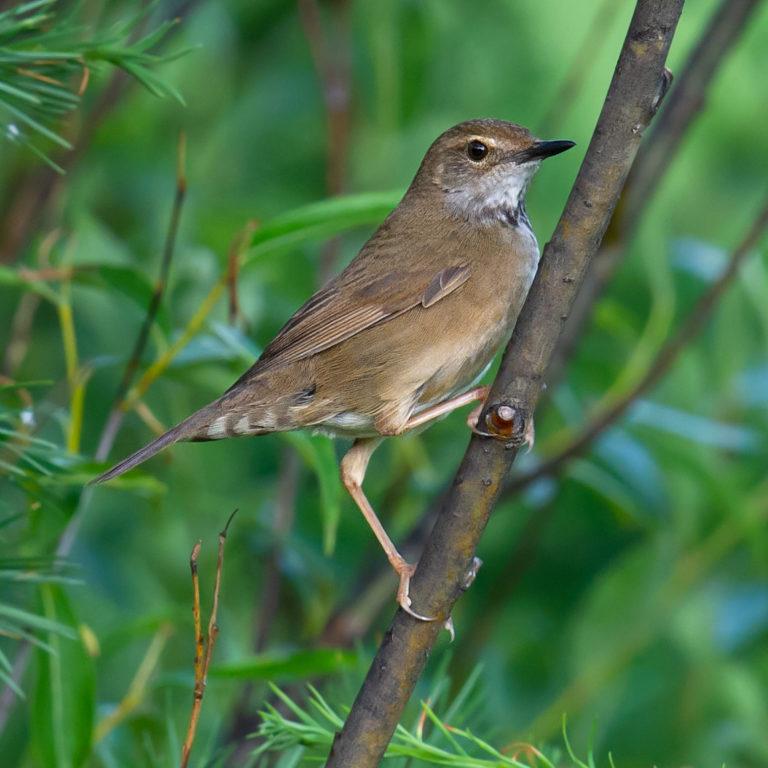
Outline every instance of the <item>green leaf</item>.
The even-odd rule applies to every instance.
[[[38,672],[31,721],[31,741],[42,765],[58,768],[76,768],[84,763],[90,754],[94,721],[95,694],[93,662],[79,639],[64,638],[55,633],[50,633],[49,642],[55,653],[37,652]],[[69,600],[64,591],[54,585],[41,586],[42,611],[48,621],[67,624],[72,629],[77,622]]]
[[[34,613],[5,604],[0,604],[0,615],[19,625],[27,629],[36,629],[51,634],[57,634],[72,639],[76,639],[76,632],[66,623],[52,619],[47,615],[41,615]]]
[[[40,281],[34,281],[26,279],[19,275],[16,269],[9,267],[0,265],[0,285],[23,288],[39,294],[55,304],[58,302],[58,297],[54,290],[44,283]]]
[[[211,675],[219,677],[231,677],[245,679],[269,679],[297,680],[315,676],[332,674],[353,668],[357,662],[357,654],[351,651],[331,648],[289,653],[268,653],[256,655],[234,663],[217,666],[211,670]]]
[[[306,464],[311,468],[317,477],[320,493],[320,507],[323,526],[323,548],[326,555],[332,554],[335,548],[336,536],[340,514],[341,483],[339,473],[339,468],[332,441],[325,436],[314,436],[304,432],[287,432],[280,435],[292,444]]]
[[[96,271],[76,271],[73,277],[73,282],[86,285],[97,285],[116,290],[135,302],[143,309],[148,307],[154,292],[154,284],[137,269],[101,264]],[[165,334],[170,333],[171,323],[166,309],[161,303],[157,315],[156,321]]]
[[[382,193],[369,193],[331,198],[303,206],[266,222],[254,233],[251,248],[244,254],[242,266],[246,266],[258,257],[288,251],[309,240],[323,239],[356,226],[380,222],[397,204],[402,196],[401,190]]]

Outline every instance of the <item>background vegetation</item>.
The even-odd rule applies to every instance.
[[[166,362],[122,422],[109,456],[119,459],[227,388],[324,277],[351,258],[408,183],[428,145],[445,128],[469,117],[493,116],[522,123],[543,137],[574,139],[580,147],[544,166],[529,195],[528,212],[542,244],[552,230],[594,126],[632,10],[632,2],[374,2],[302,2],[196,2],[156,4],[124,38],[133,42],[181,16],[153,51],[181,58],[146,63],[170,90],[160,99],[118,69],[127,59],[85,57],[89,73],[79,106],[50,125],[74,147],[68,151],[31,134],[29,139],[68,173],[58,175],[6,128],[0,156],[0,322],[4,351],[0,397],[0,578],[0,675],[26,695],[2,694],[2,765],[175,765],[191,705],[193,641],[188,555],[196,539],[204,540],[199,563],[205,606],[213,583],[217,535],[234,507],[240,510],[229,531],[219,611],[219,637],[191,764],[244,763],[259,710],[277,701],[266,682],[273,679],[302,701],[309,680],[336,709],[350,703],[394,606],[395,581],[374,539],[338,483],[336,458],[345,447],[301,434],[183,446],[112,485],[83,494],[82,485],[107,463],[93,460],[160,269],[175,194],[179,130],[186,132],[186,192],[169,278],[138,374],[159,358]],[[559,747],[563,713],[577,752],[586,755],[591,729],[600,765],[610,749],[617,766],[767,764],[768,592],[765,524],[768,513],[768,269],[764,245],[746,263],[699,338],[685,349],[670,374],[556,479],[541,479],[500,504],[479,552],[485,564],[455,613],[456,643],[439,642],[419,692],[451,726],[470,727],[499,749],[519,741]],[[566,370],[537,414],[537,448],[518,468],[533,467],[590,418],[596,403],[636,381],[723,266],[765,200],[768,145],[765,129],[768,10],[759,2],[750,24],[718,72],[705,105],[656,191]],[[458,413],[415,437],[387,441],[373,458],[366,489],[394,537],[416,559],[432,505],[454,473],[469,437]],[[81,42],[136,16],[136,3],[85,2],[74,9]],[[682,17],[668,65],[678,73],[717,4],[690,3]],[[224,289],[208,312],[205,300],[227,271],[229,252],[240,258],[235,313]],[[307,206],[341,191],[354,196],[319,208]],[[446,708],[469,679],[474,683],[460,707]],[[69,75],[73,93],[82,85],[82,67]],[[300,746],[283,753],[283,766],[300,756]],[[236,236],[257,221],[253,242]]]

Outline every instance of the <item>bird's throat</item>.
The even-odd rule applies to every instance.
[[[531,226],[525,210],[525,196],[532,177],[538,167],[538,162],[531,162],[521,166],[501,166],[472,180],[461,187],[445,191],[445,205],[451,213],[473,223],[487,226],[497,224],[530,229]]]

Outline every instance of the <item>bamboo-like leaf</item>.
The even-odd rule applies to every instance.
[[[65,638],[57,633],[50,634],[49,641],[56,653],[38,652],[38,676],[32,708],[32,743],[43,765],[59,768],[79,768],[90,755],[93,730],[95,701],[93,662],[76,634],[71,630],[76,639]],[[41,589],[43,611],[47,620],[53,624],[63,623],[71,628],[77,624],[71,605],[64,592],[56,585],[43,585]]]
[[[276,653],[260,654],[234,663],[217,666],[211,670],[211,675],[219,677],[233,677],[243,679],[269,679],[297,680],[315,676],[333,674],[353,667],[357,660],[357,654],[350,651],[331,648],[324,648],[308,651],[300,651],[293,653]]]
[[[317,479],[320,492],[320,505],[323,527],[323,548],[326,555],[332,554],[335,547],[336,537],[340,513],[341,484],[338,465],[332,441],[327,437],[311,435],[305,432],[281,432],[281,437],[293,445],[306,464],[313,470]]]
[[[381,193],[369,193],[337,197],[309,204],[265,222],[254,233],[250,248],[241,258],[241,267],[250,264],[255,258],[291,250],[308,241],[325,238],[356,226],[380,222],[397,204],[402,194],[399,190]]]

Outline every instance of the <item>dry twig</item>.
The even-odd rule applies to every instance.
[[[223,562],[223,551],[228,529],[231,522],[238,510],[234,509],[219,535],[219,546],[212,607],[206,637],[202,635],[201,622],[200,597],[197,561],[201,545],[200,540],[194,545],[190,558],[190,566],[193,585],[193,614],[195,637],[195,653],[194,660],[195,682],[193,694],[193,703],[186,737],[182,749],[181,768],[186,768],[194,741],[214,645],[219,631],[216,620]]]

